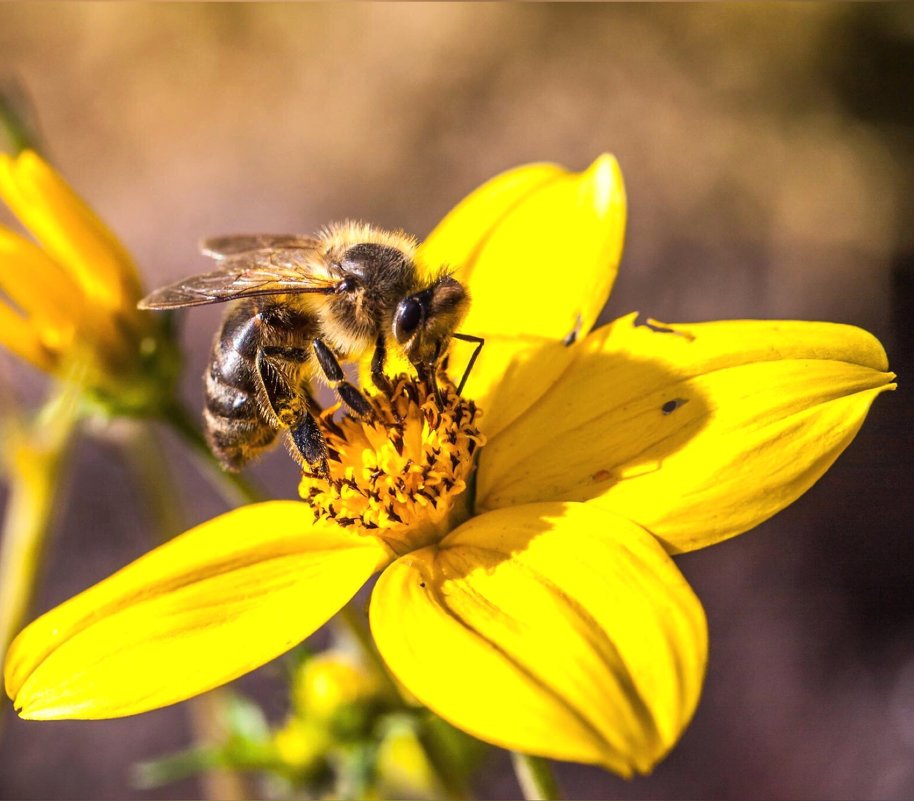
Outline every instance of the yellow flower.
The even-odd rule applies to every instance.
[[[286,721],[273,735],[273,744],[278,756],[287,768],[294,772],[308,774],[319,770],[326,760],[326,756],[333,743],[331,735],[324,726],[312,720],[296,716],[290,716]]]
[[[430,763],[412,722],[392,716],[388,721],[377,751],[377,778],[379,786],[378,797],[383,798],[406,799],[428,799],[454,797],[448,795]]]
[[[369,606],[372,633],[383,659],[405,689],[446,720],[483,740],[517,751],[605,766],[625,776],[650,770],[677,740],[696,708],[706,663],[707,639],[703,609],[669,555],[699,548],[748,530],[793,501],[816,481],[853,438],[876,394],[894,387],[882,347],[870,334],[852,327],[819,323],[744,321],[679,325],[639,324],[634,314],[591,332],[608,295],[621,251],[625,212],[624,190],[616,161],[605,155],[580,175],[549,165],[528,165],[493,179],[463,201],[434,231],[420,252],[425,263],[456,265],[474,300],[464,330],[487,340],[461,399],[446,381],[440,410],[412,380],[401,379],[391,397],[373,396],[381,422],[327,421],[328,441],[338,456],[331,464],[332,484],[304,477],[301,501],[273,502],[249,506],[209,520],[33,622],[12,645],[5,669],[6,689],[25,718],[99,718],[133,714],[180,701],[248,672],[300,642],[340,609],[371,576],[380,572]],[[461,370],[467,354],[455,346],[450,358],[453,372]]]
[[[292,687],[293,705],[297,712],[314,720],[327,723],[354,706],[371,704],[380,693],[380,687],[375,677],[354,659],[342,652],[327,651],[308,659],[296,672]]]
[[[12,157],[0,153],[0,197],[39,243],[0,226],[0,288],[6,296],[0,303],[0,345],[34,366],[62,379],[78,381],[91,396],[108,407],[124,413],[151,412],[163,398],[169,397],[177,370],[175,345],[167,335],[163,319],[137,310],[136,303],[143,295],[135,266],[120,242],[53,169],[31,150]]]

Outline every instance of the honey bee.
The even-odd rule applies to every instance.
[[[200,251],[219,262],[216,270],[190,277],[151,293],[139,303],[140,308],[161,310],[233,301],[216,336],[205,376],[204,432],[211,449],[225,470],[236,471],[272,444],[281,431],[287,431],[294,449],[314,474],[328,476],[327,449],[315,415],[321,410],[311,392],[311,378],[319,372],[353,413],[370,418],[373,408],[361,391],[346,379],[341,363],[360,359],[372,349],[371,372],[373,383],[381,390],[390,388],[384,370],[389,341],[411,362],[420,379],[434,384],[438,367],[452,337],[477,343],[467,373],[483,343],[480,338],[455,332],[470,306],[467,289],[444,268],[430,277],[415,262],[416,240],[401,232],[390,233],[365,224],[345,223],[327,227],[315,237],[296,235],[232,235],[204,240]]]

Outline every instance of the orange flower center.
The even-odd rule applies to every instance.
[[[333,420],[334,409],[325,410],[320,419],[329,452],[329,480],[304,472],[299,489],[300,495],[312,506],[316,520],[331,520],[344,527],[356,527],[383,539],[400,554],[437,540],[451,527],[448,522],[456,500],[466,489],[474,466],[474,454],[485,444],[476,422],[481,413],[473,401],[458,396],[454,386],[443,374],[439,375],[440,407],[433,391],[413,377],[402,375],[393,379],[390,394],[378,392],[368,396],[375,411],[372,419],[364,420],[349,416]]]

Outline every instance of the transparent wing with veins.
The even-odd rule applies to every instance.
[[[139,307],[145,309],[167,309],[219,303],[255,296],[305,293],[332,294],[340,278],[330,274],[322,257],[320,240],[296,235],[245,235],[211,238],[201,244],[201,252],[219,261],[218,270],[189,277],[155,291],[139,302]]]

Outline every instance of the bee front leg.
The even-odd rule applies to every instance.
[[[437,379],[437,366],[435,363],[427,364],[420,363],[415,365],[418,379],[427,387],[431,389],[436,401],[436,404],[439,409],[443,409],[443,401]]]
[[[309,409],[310,397],[300,390],[296,391],[290,384],[281,368],[261,349],[257,352],[255,363],[269,406],[280,426],[288,428],[293,444],[313,472],[324,477],[329,475],[326,444],[317,422]]]
[[[358,388],[345,379],[343,370],[337,358],[326,344],[316,338],[313,342],[313,348],[319,364],[324,375],[330,385],[351,410],[363,418],[370,419],[374,417],[374,410],[370,403]]]

